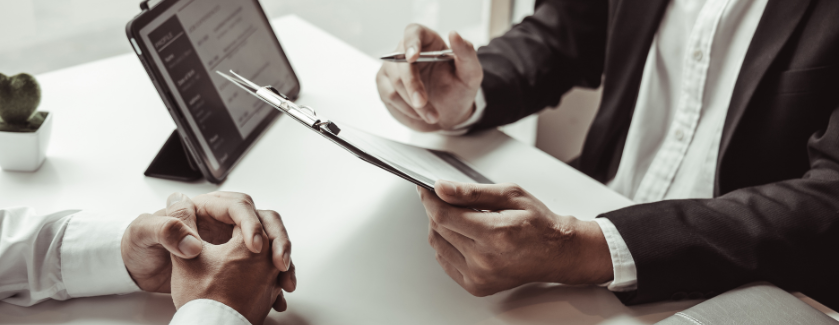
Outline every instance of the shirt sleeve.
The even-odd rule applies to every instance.
[[[634,291],[637,287],[637,272],[635,263],[627,245],[615,226],[610,220],[603,218],[596,218],[595,220],[600,227],[606,239],[610,252],[613,267],[614,279],[609,283],[605,284],[610,291],[617,292]]]
[[[140,290],[126,272],[121,256],[120,245],[122,234],[132,219],[108,218],[91,213],[75,211],[64,211],[48,215],[36,215],[34,210],[29,208],[0,209],[0,301],[20,306],[30,306],[48,299],[65,300],[70,298],[96,295],[129,293]]]
[[[458,125],[452,130],[447,130],[439,131],[440,134],[453,136],[457,136],[465,134],[479,121],[480,121],[483,116],[487,106],[485,96],[482,89],[479,87],[475,100],[475,110],[470,118]]]
[[[206,299],[197,299],[189,302],[182,306],[176,313],[170,323],[170,325],[213,325],[217,324],[232,325],[251,325],[251,323],[241,314],[232,308],[218,301]]]
[[[124,294],[141,291],[129,274],[122,259],[121,242],[128,225],[133,221],[134,217],[127,218],[113,217],[84,211],[75,214],[69,221],[64,237],[60,253],[61,257],[61,271],[68,294],[73,298],[117,294]]]

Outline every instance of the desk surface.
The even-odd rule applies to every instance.
[[[162,208],[169,193],[177,191],[192,195],[218,190],[246,192],[252,195],[260,208],[281,212],[295,247],[292,255],[299,272],[299,291],[288,295],[290,311],[271,314],[265,324],[570,324],[651,324],[694,304],[698,301],[660,303],[628,308],[604,288],[533,284],[484,298],[473,297],[448,278],[435,261],[433,250],[427,244],[427,218],[413,185],[359,160],[287,118],[280,118],[220,186],[204,182],[188,184],[144,177],[142,173],[175,126],[136,57],[130,54],[40,75],[44,96],[40,109],[54,112],[55,122],[48,158],[38,173],[0,172],[0,207],[30,205],[43,214],[66,209],[87,209],[132,216]],[[599,213],[626,206],[631,202],[548,155],[496,131],[456,138],[414,133],[392,119],[379,100],[374,79],[380,63],[300,19],[291,15],[272,22],[302,83],[300,102],[316,108],[324,116],[394,139],[456,152],[496,182],[517,182],[546,203],[555,212],[591,220]],[[168,295],[139,293],[124,296],[77,299],[65,302],[50,301],[25,309],[0,302],[0,323],[167,324],[175,310]]]

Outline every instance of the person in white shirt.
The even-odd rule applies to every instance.
[[[839,308],[839,283],[827,281],[839,268],[826,256],[839,238],[839,122],[839,27],[839,2],[816,0],[537,0],[535,13],[478,51],[455,32],[448,34],[449,45],[435,32],[421,25],[409,25],[396,51],[405,51],[408,63],[384,63],[377,76],[378,93],[395,119],[415,130],[459,135],[510,123],[558,102],[571,87],[603,87],[602,102],[587,137],[581,156],[569,164],[640,205],[603,214],[592,222],[555,214],[537,199],[515,184],[482,185],[438,181],[434,193],[419,189],[431,223],[429,239],[440,264],[451,277],[472,294],[483,296],[531,282],[605,284],[627,305],[670,299],[707,298],[751,281],[769,281],[785,289],[801,291],[823,303]],[[450,48],[456,56],[454,62],[418,63],[418,52]]]
[[[31,306],[48,299],[65,300],[73,298],[130,293],[140,291],[171,293],[177,312],[170,324],[261,324],[272,307],[279,312],[288,308],[282,291],[295,291],[297,284],[294,264],[291,260],[291,244],[279,214],[268,210],[257,210],[252,199],[243,193],[216,192],[191,198],[177,192],[169,197],[166,208],[151,214],[143,214],[138,217],[124,217],[117,213],[95,213],[88,211],[65,211],[47,215],[37,215],[32,208],[11,208],[0,210],[0,301],[20,306]]]

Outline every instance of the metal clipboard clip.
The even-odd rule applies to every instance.
[[[260,86],[252,82],[230,70],[232,77],[219,71],[215,72],[238,86],[280,110],[288,114],[295,119],[304,124],[320,132],[328,132],[337,136],[340,132],[340,128],[334,123],[328,120],[321,120],[317,115],[316,111],[310,107],[306,106],[298,106],[287,97],[272,86]]]

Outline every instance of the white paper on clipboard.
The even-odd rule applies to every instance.
[[[397,168],[409,170],[414,173],[424,176],[433,182],[439,179],[468,183],[493,183],[458,158],[447,152],[433,150],[406,144],[380,137],[343,124],[340,136],[360,149]]]

